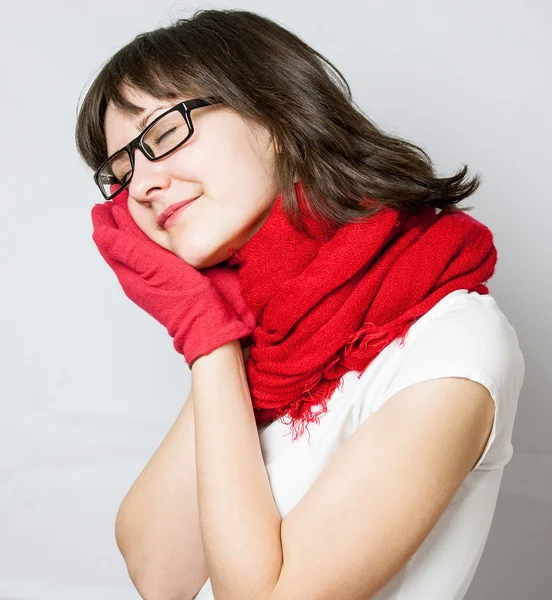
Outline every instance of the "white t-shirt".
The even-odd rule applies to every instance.
[[[332,457],[360,425],[401,389],[426,380],[452,376],[473,379],[488,388],[496,405],[495,418],[487,444],[478,462],[465,479],[430,534],[398,574],[375,596],[375,600],[459,600],[463,598],[472,580],[482,554],[492,521],[504,467],[514,454],[511,441],[518,400],[525,373],[525,364],[516,333],[492,296],[458,289],[445,297],[410,327],[402,347],[397,339],[383,349],[360,377],[357,371],[347,372],[328,402],[328,412],[320,415],[320,424],[311,423],[301,437],[293,442],[289,425],[276,421],[259,426],[259,440],[274,499],[282,518],[298,503]],[[195,598],[199,600],[214,600],[209,578]]]

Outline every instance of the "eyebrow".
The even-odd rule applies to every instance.
[[[141,132],[146,128],[147,122],[152,115],[156,112],[162,108],[170,108],[170,105],[162,104],[152,109],[149,113],[148,113],[140,120],[136,124],[140,131]],[[121,148],[120,148],[112,153],[108,155],[111,156],[123,149]]]
[[[165,104],[163,104],[158,106],[151,111],[145,116],[137,123],[138,128],[142,131],[146,128],[148,119],[156,112],[162,108],[167,108],[171,107]]]

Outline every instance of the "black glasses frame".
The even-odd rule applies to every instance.
[[[109,156],[94,173],[93,177],[103,196],[106,200],[110,200],[126,188],[132,179],[134,172],[134,150],[139,149],[146,158],[151,161],[156,161],[165,157],[173,152],[187,141],[194,134],[194,129],[190,113],[193,109],[197,108],[221,103],[221,101],[213,97],[208,98],[198,98],[184,101],[179,103],[166,111],[156,118],[135,138],[126,145]],[[157,122],[173,111],[178,111],[184,118],[188,126],[189,132],[185,139],[178,143],[175,147],[159,156],[152,156],[143,142],[144,138]],[[123,151],[126,151],[129,156],[131,168],[131,173],[127,182],[111,195],[106,195],[100,178],[100,174],[102,170],[111,160],[116,155]]]

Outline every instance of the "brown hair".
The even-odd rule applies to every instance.
[[[299,179],[307,192],[308,205],[325,221],[338,225],[365,219],[385,205],[411,214],[421,212],[425,203],[446,211],[467,211],[474,207],[461,208],[454,206],[475,191],[480,183],[480,175],[466,180],[467,165],[450,177],[437,178],[430,159],[424,150],[401,138],[384,133],[354,104],[348,83],[336,67],[293,33],[266,17],[244,10],[210,10],[196,10],[191,18],[182,18],[167,26],[139,34],[106,62],[87,93],[77,117],[75,136],[77,148],[87,165],[95,171],[107,156],[103,124],[106,107],[110,100],[124,115],[135,116],[143,110],[123,96],[124,87],[138,89],[162,101],[184,97],[215,97],[245,118],[265,126],[282,152],[275,154],[277,187],[283,194],[283,208],[291,221],[301,228],[293,181]]]

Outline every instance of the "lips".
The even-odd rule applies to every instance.
[[[167,207],[163,211],[157,218],[157,222],[160,227],[164,228],[165,223],[171,214],[183,206],[195,200],[201,196],[198,196],[193,198],[186,200],[174,203]]]

